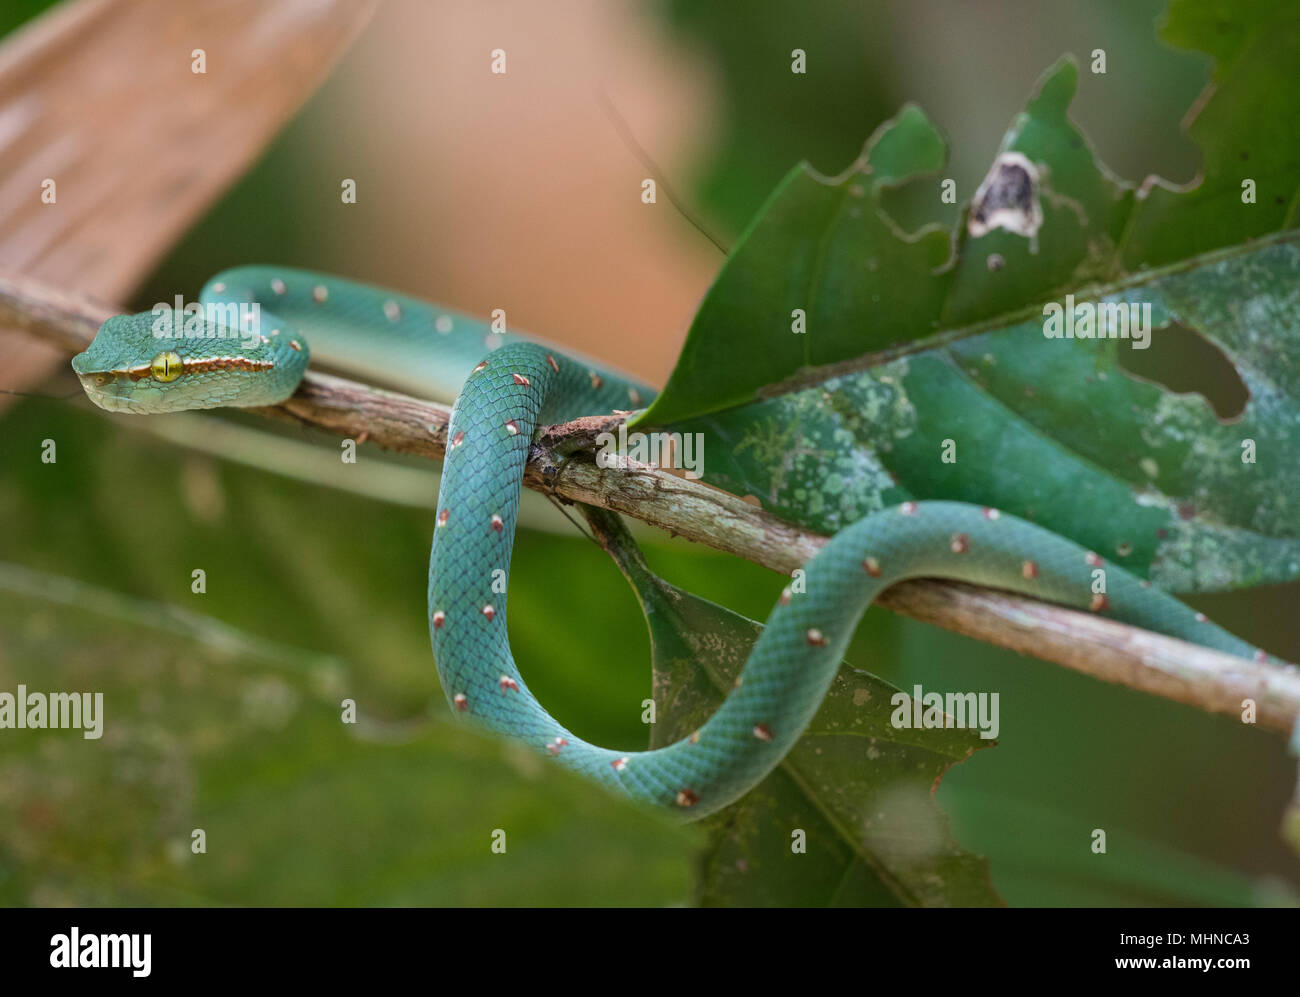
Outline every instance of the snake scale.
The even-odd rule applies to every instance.
[[[441,684],[454,711],[531,746],[609,788],[693,819],[715,812],[742,796],[783,759],[813,717],[842,661],[858,620],[879,592],[901,579],[920,576],[955,579],[1014,591],[1108,616],[1236,655],[1264,656],[1163,592],[1064,538],[997,510],[948,501],[909,502],[868,516],[840,530],[806,566],[801,592],[784,589],[731,694],[702,728],[675,744],[651,751],[617,751],[589,744],[554,720],[531,693],[510,652],[505,594],[529,441],[539,425],[643,406],[653,398],[651,389],[594,364],[403,295],[315,273],[258,266],[225,271],[205,285],[188,329],[179,323],[159,335],[160,310],[109,319],[72,365],[91,400],[106,410],[143,414],[277,403],[294,393],[312,355],[325,365],[427,398],[454,398],[432,544],[428,588],[429,627]],[[1105,570],[1105,595],[1093,592],[1096,570]]]

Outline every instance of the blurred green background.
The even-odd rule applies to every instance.
[[[430,657],[423,600],[436,480],[427,473],[427,504],[392,475],[428,471],[363,446],[359,463],[340,476],[336,440],[278,429],[312,484],[190,450],[175,438],[208,433],[186,423],[172,438],[73,400],[32,398],[0,413],[0,688],[104,690],[108,731],[99,743],[64,732],[0,734],[0,901],[9,904],[658,904],[689,903],[703,840],[456,723],[447,715]],[[1163,48],[1154,35],[1159,2],[753,2],[743,7],[676,0],[657,4],[569,3],[544,16],[561,23],[536,40],[505,12],[478,12],[473,5],[390,3],[272,148],[156,270],[131,306],[193,293],[222,266],[276,261],[388,284],[480,313],[506,299],[518,324],[662,381],[698,297],[722,259],[663,204],[649,227],[591,219],[591,200],[643,172],[591,98],[602,87],[709,228],[732,240],[783,174],[800,158],[835,174],[903,101],[917,101],[949,137],[958,191],[973,191],[1039,74],[1062,53],[1107,50],[1107,75],[1083,74],[1074,115],[1106,164],[1130,181],[1154,172],[1185,183],[1200,160],[1178,123],[1207,80],[1209,60]],[[1296,778],[1280,738],[870,610],[848,659],[898,685],[1001,692],[1001,743],[951,770],[937,794],[963,846],[990,857],[995,886],[1012,905],[1294,903],[1300,866],[1277,838],[1277,821]],[[598,743],[643,748],[642,700],[650,694],[646,630],[630,591],[605,556],[537,503],[535,521],[561,525],[520,533],[510,607],[512,644],[531,685],[562,722]],[[563,45],[604,44],[607,64],[568,87],[501,107],[476,84],[435,70],[441,49],[485,52],[502,38],[520,72],[564,63]],[[761,621],[782,583],[760,568],[645,534],[648,559],[669,580]],[[1297,586],[1191,600],[1225,626],[1295,661],[1300,635],[1288,614]],[[522,171],[489,199],[457,186],[466,169],[496,170],[499,157]],[[934,216],[933,190],[916,183],[896,201],[901,219]],[[617,321],[638,281],[654,288],[640,334]],[[339,176],[360,176],[356,211],[336,209]],[[807,76],[787,72],[791,48],[809,52]],[[6,31],[42,4],[6,6]],[[1108,854],[1090,853],[1092,828],[1108,830]],[[341,699],[358,703],[358,725],[339,723]],[[208,854],[190,853],[191,829],[206,829]],[[58,441],[57,464],[39,462],[43,439]],[[524,112],[561,131],[529,135]],[[193,568],[207,571],[207,594],[190,593]],[[465,132],[438,131],[458,104]],[[537,156],[553,146],[573,153],[550,167]],[[60,375],[42,390],[65,396],[75,385]],[[490,852],[492,830],[506,830],[507,853]],[[595,255],[626,284],[586,269]]]

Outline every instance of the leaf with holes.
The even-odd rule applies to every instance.
[[[1173,591],[1207,591],[1300,578],[1300,370],[1300,234],[1290,234],[1253,249],[1221,251],[1073,303],[1079,313],[1128,321],[1131,306],[1157,346],[1169,338],[1185,350],[1192,329],[1218,352],[1213,379],[1238,378],[1248,398],[1240,412],[1221,419],[1202,395],[1174,391],[1126,372],[1142,339],[1046,338],[1042,314],[1008,327],[923,342],[882,362],[871,361],[798,386],[777,397],[677,424],[675,430],[704,433],[710,446],[706,480],[730,491],[757,496],[768,511],[830,533],[880,508],[910,499],[952,499],[999,507],[1071,538]]]
[[[1217,590],[1300,578],[1300,465],[1299,234],[1292,229],[1300,180],[1300,140],[1269,100],[1300,110],[1300,20],[1290,8],[1262,2],[1232,10],[1230,38],[1207,28],[1205,0],[1182,0],[1170,14],[1167,37],[1214,53],[1219,71],[1191,129],[1207,155],[1203,182],[1179,193],[1152,182],[1140,191],[1107,173],[1067,116],[1078,73],[1070,59],[1057,64],[1012,126],[957,235],[932,226],[910,236],[893,227],[879,200],[886,189],[942,164],[944,147],[919,111],[909,108],[877,132],[860,161],[834,182],[797,169],[773,196],[708,293],[668,388],[643,418],[709,440],[708,483],[758,499],[766,510],[828,534],[885,506],[911,499],[955,499],[999,507],[1093,548],[1172,591]],[[1182,384],[1168,370],[1191,357],[1201,378]],[[1257,163],[1252,200],[1234,163]],[[1243,116],[1232,110],[1251,100],[1270,110]]]
[[[869,905],[982,906],[1002,904],[991,883],[987,861],[963,849],[951,835],[947,818],[932,801],[939,781],[950,766],[992,743],[971,728],[896,729],[891,722],[897,688],[845,663],[802,738],[772,773],[738,802],[703,822],[710,836],[696,890],[701,903],[724,905]],[[615,516],[596,509],[587,514],[638,594],[650,630],[657,722],[651,729],[651,749],[668,745],[699,729],[731,690],[762,628],[759,624],[673,586],[650,572]]]
[[[787,176],[740,239],[695,317],[684,349],[664,391],[640,420],[647,425],[677,422],[767,397],[802,369],[835,364],[951,329],[954,335],[976,324],[1005,325],[1047,301],[1123,282],[1151,267],[1167,266],[1295,226],[1300,215],[1300,134],[1291,125],[1300,114],[1300,12],[1293,5],[1259,0],[1222,11],[1214,0],[1180,0],[1172,8],[1164,36],[1176,44],[1210,51],[1217,59],[1216,76],[1196,110],[1190,133],[1204,151],[1205,165],[1199,180],[1182,190],[1151,177],[1140,187],[1121,181],[1100,164],[1067,114],[1079,80],[1076,62],[1067,57],[1047,72],[1025,110],[1014,118],[984,183],[976,190],[957,233],[933,224],[911,235],[898,229],[881,201],[888,190],[938,170],[946,160],[946,146],[919,110],[910,107],[880,129],[842,176],[828,180],[802,164]]]

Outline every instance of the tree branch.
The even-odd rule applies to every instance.
[[[1004,592],[939,580],[915,580],[891,587],[878,601],[887,608],[952,631],[1209,712],[1240,717],[1243,699],[1256,701],[1258,726],[1289,732],[1300,714],[1300,672],[1293,666],[1253,662],[1103,618]],[[683,537],[744,558],[786,575],[812,557],[827,539],[779,519],[729,493],[654,468],[602,469],[583,459],[563,457],[610,424],[608,419],[584,419],[544,430],[533,447],[525,475],[526,487],[622,513]],[[257,410],[263,414],[375,444],[387,450],[438,459],[444,455],[449,408],[318,372],[309,372],[296,394],[282,405]],[[100,324],[116,311],[100,303],[18,276],[0,274],[0,323],[21,328],[72,351],[83,350]]]

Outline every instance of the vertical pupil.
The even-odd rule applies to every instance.
[[[154,378],[164,383],[176,380],[184,373],[184,364],[180,357],[174,353],[167,353],[161,353],[154,357],[151,363],[151,372]]]

